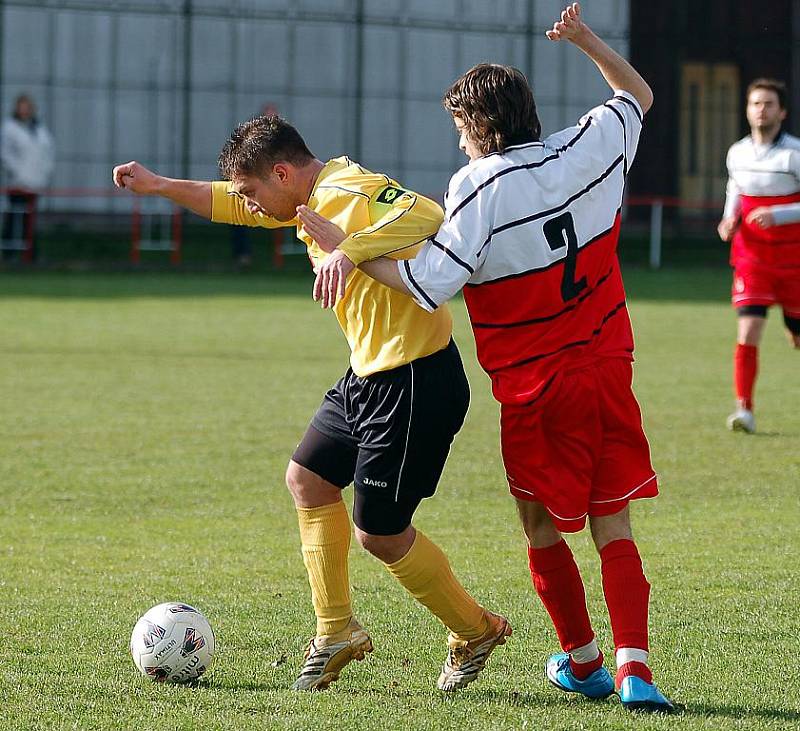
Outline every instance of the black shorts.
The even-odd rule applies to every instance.
[[[407,528],[420,501],[434,494],[454,437],[463,424],[469,402],[469,388],[457,347],[451,339],[448,346],[440,351],[397,368],[363,377],[356,376],[351,369],[328,391],[292,459],[329,482],[343,488],[352,482],[355,486],[353,520],[360,529],[373,535],[396,535]]]
[[[767,318],[768,312],[768,305],[744,305],[736,308],[738,317],[751,316]],[[800,335],[800,318],[790,317],[784,309],[783,315],[784,323],[787,329],[794,335]]]

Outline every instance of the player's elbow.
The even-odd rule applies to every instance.
[[[651,88],[646,82],[642,81],[642,88],[637,91],[636,97],[642,109],[643,113],[647,113],[652,106],[654,100],[654,96]]]

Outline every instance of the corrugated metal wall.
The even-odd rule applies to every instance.
[[[8,114],[13,98],[22,91],[32,94],[59,147],[55,187],[108,187],[112,163],[135,158],[167,175],[215,178],[217,154],[233,125],[271,103],[296,126],[321,159],[347,153],[369,167],[386,172],[409,186],[438,197],[453,172],[465,162],[440,99],[447,86],[472,64],[486,60],[517,65],[531,77],[545,133],[573,123],[585,110],[606,98],[606,86],[593,66],[577,49],[549,42],[544,35],[563,6],[562,0],[403,0],[111,0],[0,0],[2,23],[0,80],[2,112]],[[629,0],[588,0],[583,4],[587,21],[620,52],[628,54]],[[48,206],[108,210],[121,203],[102,199],[51,200]]]

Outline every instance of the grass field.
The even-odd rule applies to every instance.
[[[153,275],[0,274],[0,729],[9,729],[618,729],[797,729],[800,725],[800,569],[800,354],[790,351],[774,314],[764,342],[757,399],[760,433],[750,438],[727,433],[734,319],[727,303],[728,272],[627,272],[637,344],[636,386],[661,481],[662,497],[633,506],[636,533],[651,583],[652,660],[659,686],[687,706],[683,716],[670,718],[631,717],[613,699],[595,704],[561,694],[543,680],[542,663],[556,647],[553,631],[531,587],[523,545],[499,459],[496,406],[475,360],[462,302],[454,303],[457,335],[473,386],[473,403],[436,497],[422,504],[416,523],[446,550],[461,580],[487,605],[510,616],[516,633],[494,656],[482,679],[458,695],[445,697],[433,688],[444,651],[445,630],[405,595],[375,560],[353,545],[351,570],[356,610],[377,645],[368,661],[347,668],[341,680],[323,695],[288,692],[313,623],[292,503],[282,483],[285,463],[326,388],[343,372],[348,352],[334,320],[310,303],[308,278]],[[127,652],[131,627],[149,605],[178,599],[201,607],[215,627],[219,646],[214,668],[197,688],[157,686],[138,675]],[[610,631],[602,603],[598,561],[586,535],[571,540],[582,571],[601,646],[610,658]]]

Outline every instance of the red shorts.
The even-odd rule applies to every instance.
[[[541,502],[561,532],[575,532],[584,528],[587,516],[600,516],[613,514],[624,508],[631,499],[654,497],[658,494],[657,479],[651,464],[649,445],[642,429],[641,412],[632,390],[632,363],[623,359],[606,359],[579,371],[563,376],[552,392],[533,406],[501,405],[501,441],[503,457],[511,493],[518,499]]]
[[[735,266],[732,289],[732,303],[734,307],[753,305],[771,306],[777,304],[781,305],[786,315],[793,318],[800,318],[800,269],[778,269],[766,267],[750,262],[738,262]]]

